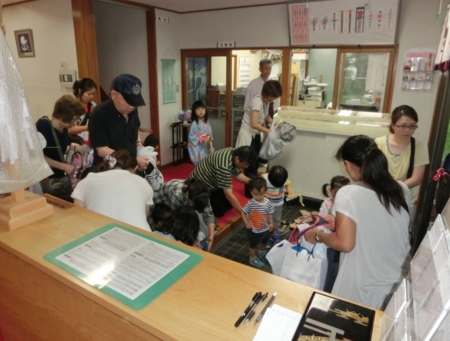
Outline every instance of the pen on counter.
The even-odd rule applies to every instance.
[[[263,309],[256,319],[254,325],[255,325],[260,321],[267,309],[271,304],[275,298],[277,294],[277,292],[275,292],[271,297],[267,303],[264,307]]]
[[[238,327],[250,311],[257,301],[258,301],[262,294],[261,292],[257,292],[253,297],[252,300],[248,306],[238,319],[235,324],[235,327]]]
[[[268,294],[267,291],[265,294],[261,296],[257,303],[254,307],[250,312],[244,322],[244,325],[247,325],[253,317],[254,316],[256,311],[262,302],[267,298]]]

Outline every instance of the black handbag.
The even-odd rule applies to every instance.
[[[48,178],[41,181],[40,183],[42,190],[42,192],[57,197],[66,201],[72,202],[71,196],[72,190],[72,185],[71,180],[69,176],[66,175],[62,177],[52,178]]]
[[[69,202],[73,202],[73,199],[71,198],[72,188],[72,183],[70,178],[67,174],[61,177],[49,178],[40,181],[41,188],[43,193],[52,195],[59,198]],[[49,122],[58,152],[61,162],[64,162],[64,159],[60,143],[55,131],[55,130],[49,118],[45,117]]]

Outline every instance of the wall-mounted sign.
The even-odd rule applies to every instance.
[[[366,6],[367,1],[343,0],[341,1],[324,1],[312,3],[293,3],[288,5],[289,11],[289,19],[290,41],[292,46],[317,45],[374,45],[395,44],[396,25],[399,11],[399,0],[382,0],[372,1]]]

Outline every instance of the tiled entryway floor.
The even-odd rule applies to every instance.
[[[211,252],[216,255],[250,266],[248,253],[249,251],[246,232],[243,223],[237,227],[227,236],[212,248]],[[288,206],[285,202],[283,209],[282,219],[293,220],[301,216],[300,209],[305,210],[318,210],[318,207],[305,207],[298,205]],[[281,235],[281,240],[286,239],[291,231],[288,226]],[[271,273],[271,268],[269,264],[266,264],[261,270]]]

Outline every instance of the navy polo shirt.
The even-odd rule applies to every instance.
[[[92,148],[94,148],[94,165],[100,163],[103,159],[97,154],[96,147],[108,147],[114,150],[127,149],[135,155],[137,150],[136,143],[138,136],[138,130],[140,126],[140,122],[137,109],[128,115],[128,122],[125,118],[115,107],[112,100],[108,98],[108,100],[94,107],[88,123],[89,133]]]

